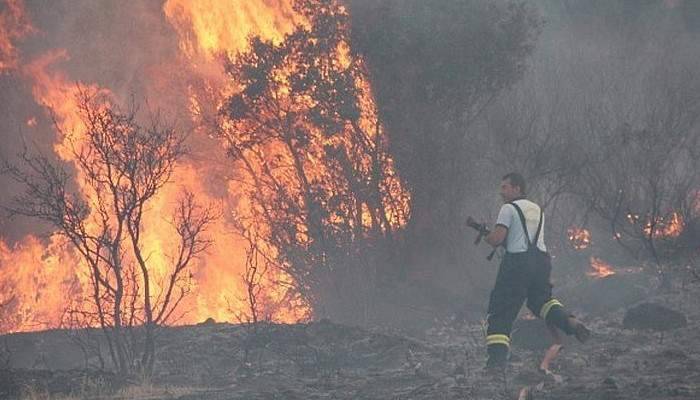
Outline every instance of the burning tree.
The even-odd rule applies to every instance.
[[[349,47],[349,17],[343,6],[332,0],[305,0],[295,2],[295,10],[307,18],[308,24],[298,27],[279,44],[252,38],[249,50],[228,61],[227,70],[238,89],[228,100],[222,111],[220,131],[227,144],[230,156],[240,168],[240,179],[250,199],[238,216],[238,225],[245,237],[262,237],[266,246],[256,245],[256,251],[263,250],[269,260],[291,278],[292,291],[311,305],[318,316],[329,315],[366,324],[378,267],[389,259],[397,230],[407,220],[409,198],[395,174],[392,160],[387,151],[387,141],[372,104],[366,69],[362,59]]]
[[[185,193],[179,201],[172,222],[178,242],[173,244],[170,266],[156,266],[145,249],[143,237],[148,227],[144,226],[143,217],[150,201],[169,180],[177,160],[185,154],[184,136],[169,127],[165,127],[156,115],[146,127],[138,124],[135,106],[125,114],[110,105],[106,95],[81,90],[77,105],[85,132],[65,132],[73,157],[80,189],[74,190],[70,173],[41,156],[21,155],[22,163],[18,166],[4,162],[5,171],[14,179],[25,186],[27,191],[6,208],[13,214],[39,218],[52,224],[67,238],[81,257],[91,293],[84,293],[84,301],[75,309],[69,310],[71,316],[82,324],[101,327],[113,362],[119,373],[124,374],[137,371],[147,374],[152,372],[155,356],[155,336],[157,328],[171,320],[189,288],[188,268],[193,260],[208,247],[210,242],[203,237],[204,230],[213,217],[212,211],[196,205],[193,194]]]

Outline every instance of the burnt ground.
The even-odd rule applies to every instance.
[[[622,277],[605,282],[595,281],[575,292],[571,297],[608,299],[609,308],[587,305],[594,312],[578,311],[594,332],[592,339],[584,345],[569,340],[553,366],[563,380],[545,379],[535,369],[549,340],[540,320],[520,319],[513,334],[514,347],[511,365],[505,373],[495,376],[484,371],[483,326],[478,322],[459,322],[450,318],[438,320],[422,335],[407,336],[399,331],[376,331],[346,326],[327,321],[291,325],[259,324],[249,326],[214,323],[163,329],[159,337],[160,350],[155,376],[147,383],[135,377],[123,381],[108,373],[84,369],[85,364],[95,364],[96,360],[91,354],[84,355],[65,330],[7,335],[0,338],[3,349],[0,354],[6,365],[0,372],[0,398],[41,399],[345,399],[517,399],[522,387],[531,387],[529,399],[700,399],[700,284],[680,282],[669,292],[659,295]],[[623,328],[624,313],[641,300],[661,304],[681,312],[687,317],[687,325],[664,333]]]

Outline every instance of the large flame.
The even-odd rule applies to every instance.
[[[207,110],[216,110],[232,90],[223,69],[219,55],[233,55],[246,50],[249,36],[256,35],[265,40],[279,41],[304,19],[295,13],[290,0],[263,1],[238,0],[230,1],[206,0],[191,1],[169,0],[162,6],[166,17],[178,34],[181,57],[188,70],[197,77],[194,84],[188,85],[189,112],[193,121],[199,125]],[[246,305],[244,280],[247,242],[231,230],[222,219],[209,230],[215,233],[216,240],[204,263],[206,265],[195,274],[199,294],[195,298],[196,318],[200,320],[210,316],[220,320],[228,320],[239,317]],[[274,283],[290,280],[278,271],[269,269],[260,285],[265,289],[258,301],[264,304],[261,313],[268,318],[284,322],[293,322],[308,315],[309,311],[306,305],[290,304],[280,308],[277,304],[285,299],[285,291]],[[201,186],[201,168],[196,169],[192,166],[181,166],[176,174],[179,182],[187,182],[194,193],[206,193],[206,189]],[[224,201],[236,200],[232,206],[237,213],[246,212],[247,203],[237,185],[229,184]]]
[[[52,236],[46,244],[37,238],[31,236],[10,248],[0,239],[0,332],[10,332],[43,329],[59,326],[62,319],[67,297],[79,295],[85,276],[77,273],[75,267],[80,260],[71,253],[69,246],[61,236]]]
[[[74,157],[70,140],[75,140],[77,144],[85,137],[85,127],[80,117],[78,103],[80,91],[95,92],[101,91],[96,85],[82,85],[72,81],[59,71],[51,70],[58,64],[70,58],[65,49],[59,49],[47,53],[34,60],[26,66],[24,72],[32,82],[32,92],[37,103],[49,109],[56,122],[60,135],[55,140],[55,152],[62,159],[66,161],[72,161]]]
[[[248,37],[252,34],[277,42],[281,41],[286,33],[291,32],[296,24],[304,20],[294,12],[291,0],[233,0],[229,1],[211,0],[167,0],[163,7],[165,14],[180,36],[180,48],[185,55],[194,59],[202,57],[211,62],[221,52],[232,55],[246,48],[248,43]]]
[[[145,69],[158,71],[143,92],[165,104],[169,101],[163,91],[183,88],[179,95],[188,100],[184,109],[173,110],[198,125],[199,135],[214,137],[201,124],[207,111],[216,110],[231,91],[218,54],[234,55],[246,49],[248,39],[252,34],[277,43],[298,24],[305,24],[305,19],[294,11],[291,0],[167,0],[163,6],[164,16],[176,31],[180,54],[178,60],[158,61]],[[54,235],[44,241],[30,236],[12,247],[0,241],[0,332],[20,331],[58,327],[67,301],[78,298],[88,285],[81,260],[61,236]],[[30,84],[35,101],[49,110],[59,129],[55,137],[48,140],[61,160],[70,163],[74,161],[71,145],[79,145],[85,129],[79,116],[76,94],[80,91],[101,92],[115,99],[107,83],[102,87],[90,82],[83,82],[62,69],[63,62],[71,57],[67,50],[55,49],[37,57],[25,66],[13,41],[35,30],[28,20],[21,0],[8,0],[0,15],[0,72],[16,68]],[[205,256],[192,268],[193,288],[181,308],[185,313],[177,323],[198,322],[210,317],[220,321],[230,321],[246,311],[245,285],[241,277],[245,272],[247,243],[222,218],[211,225],[207,231],[215,242]],[[145,228],[143,239],[144,253],[148,255],[156,284],[168,271],[168,251],[177,237],[167,217],[172,214],[178,193],[184,189],[196,194],[199,202],[218,205],[224,213],[245,212],[250,205],[238,185],[230,184],[214,193],[208,180],[222,174],[213,163],[202,163],[195,160],[184,160],[176,166],[171,185],[166,186],[151,202],[143,220]],[[289,277],[276,270],[270,270],[260,284],[264,291],[259,300],[265,317],[281,322],[294,322],[309,315],[308,305],[289,303],[285,290],[277,283],[289,281]],[[362,100],[363,129],[376,135],[383,135],[382,129],[376,128],[376,109],[368,82],[358,82],[365,94]],[[400,207],[388,209],[388,218],[395,226],[405,223],[408,198],[404,196]],[[389,159],[386,184],[393,193],[403,192]],[[337,50],[338,61],[343,65],[350,64],[349,45],[345,42]],[[94,196],[79,175],[74,178],[85,197]],[[28,127],[35,127],[38,121],[34,117],[25,122]],[[369,225],[370,213],[364,212],[362,222]],[[313,154],[308,154],[308,162],[315,162]],[[181,81],[182,74],[187,74],[187,83]]]

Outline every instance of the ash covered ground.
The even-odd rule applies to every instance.
[[[594,280],[571,291],[571,301],[589,299],[578,312],[595,333],[585,345],[569,339],[553,366],[562,381],[541,375],[536,369],[549,342],[541,321],[524,317],[517,321],[513,336],[514,346],[510,368],[498,377],[484,371],[485,355],[481,322],[459,321],[453,318],[438,319],[422,334],[408,334],[400,330],[377,330],[346,326],[325,320],[306,324],[279,325],[275,324],[238,325],[210,322],[198,325],[167,328],[161,331],[155,376],[147,382],[138,377],[120,379],[110,373],[84,369],[86,362],[95,365],[97,361],[93,354],[83,352],[66,330],[15,334],[2,337],[4,366],[0,374],[0,397],[25,399],[417,399],[698,399],[700,395],[700,284],[678,276],[674,288],[664,293],[640,285],[639,275],[635,277],[615,276]],[[658,329],[680,326],[666,331],[644,329],[645,324]],[[604,299],[605,308],[593,299]],[[521,390],[528,387],[528,398]]]

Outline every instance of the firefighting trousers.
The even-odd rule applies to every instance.
[[[535,250],[522,253],[506,253],[499,268],[495,285],[490,297],[487,320],[488,324],[486,339],[490,364],[500,363],[506,360],[510,347],[510,335],[513,323],[519,312],[525,300],[533,314],[543,319],[548,323],[559,328],[569,335],[573,334],[568,320],[569,314],[560,302],[552,297],[552,286],[550,282],[551,266],[551,259],[548,253]]]

